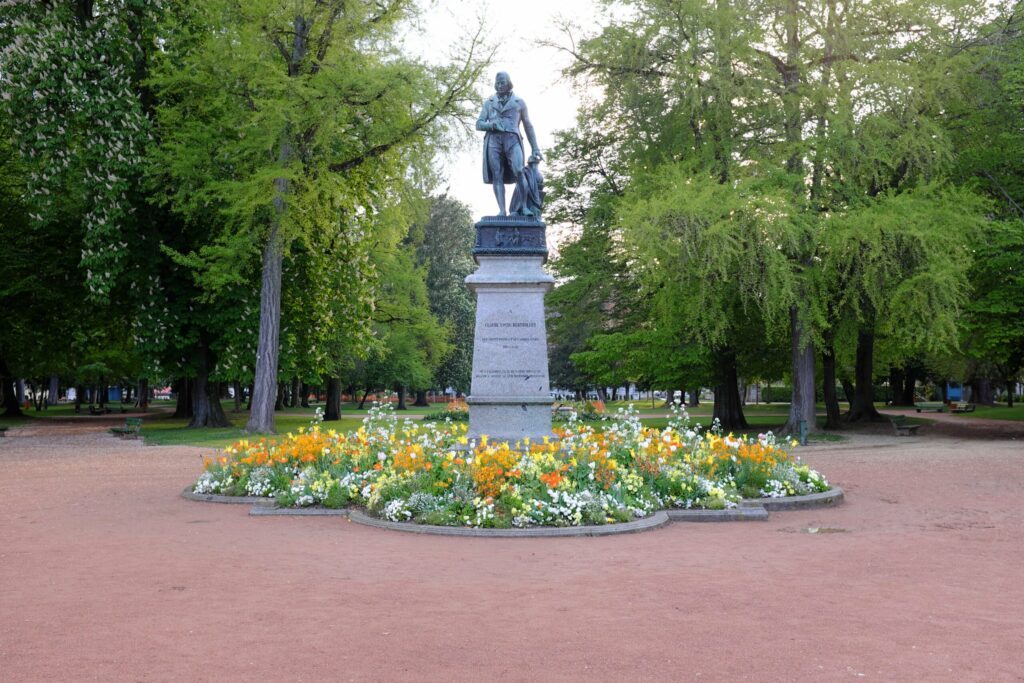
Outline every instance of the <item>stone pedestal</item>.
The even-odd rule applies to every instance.
[[[494,440],[518,441],[526,437],[537,440],[551,435],[551,403],[548,370],[544,298],[555,280],[541,269],[547,257],[544,223],[533,217],[510,216],[506,217],[486,217],[476,224],[477,239],[473,254],[480,268],[466,279],[467,286],[476,294],[477,304],[471,391],[467,399],[470,414],[469,437],[478,439],[483,434]]]

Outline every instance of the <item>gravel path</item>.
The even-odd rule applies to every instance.
[[[195,503],[178,496],[210,449],[146,446],[97,433],[94,427],[32,427],[0,441],[0,681],[55,680],[561,680],[576,679],[1024,681],[1024,452],[1019,441],[952,438],[934,430],[912,439],[881,433],[856,436],[848,443],[802,449],[802,456],[847,491],[841,508],[774,514],[767,523],[676,524],[644,534],[574,539],[463,539],[386,532],[331,518],[249,518],[246,507]]]

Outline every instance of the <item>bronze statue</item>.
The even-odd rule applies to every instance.
[[[476,130],[485,131],[483,169],[483,181],[492,185],[499,208],[499,216],[506,216],[505,195],[505,184],[517,184],[511,209],[513,214],[539,217],[542,198],[542,181],[536,165],[543,159],[535,135],[525,101],[512,93],[512,82],[506,72],[498,72],[495,81],[496,93],[485,101],[476,125]],[[524,169],[524,153],[520,129],[521,123],[531,147],[530,168]]]

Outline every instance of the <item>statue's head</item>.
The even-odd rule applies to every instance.
[[[497,73],[495,80],[495,90],[500,94],[504,94],[511,91],[513,87],[511,80],[507,72],[502,71]]]

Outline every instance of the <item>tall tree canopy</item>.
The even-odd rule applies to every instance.
[[[396,26],[410,17],[415,5],[409,0],[372,1],[313,0],[284,4],[271,0],[239,3],[225,0],[186,3],[188,21],[169,30],[165,54],[151,82],[162,100],[159,111],[161,145],[158,165],[168,177],[166,197],[177,210],[190,217],[215,209],[221,221],[209,245],[196,252],[206,285],[215,289],[236,279],[236,264],[255,257],[261,260],[260,319],[253,402],[247,429],[272,432],[278,372],[283,257],[297,241],[317,245],[319,233],[336,231],[339,224],[353,232],[348,241],[356,242],[375,226],[374,217],[395,201],[394,189],[404,181],[410,164],[426,162],[442,140],[446,120],[468,113],[467,105],[483,65],[474,38],[459,63],[434,68],[404,56],[395,43]],[[334,295],[358,299],[367,295],[365,287],[352,286]]]

